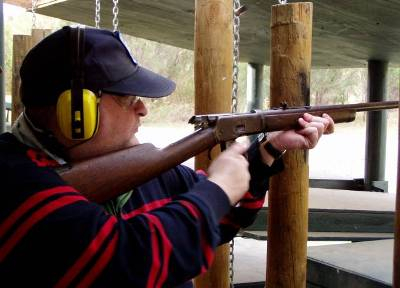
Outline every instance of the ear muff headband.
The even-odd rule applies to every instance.
[[[98,125],[98,100],[94,92],[84,88],[84,71],[83,66],[85,37],[84,28],[78,27],[76,28],[71,28],[71,51],[72,71],[71,90],[64,91],[58,98],[57,107],[57,118],[60,129],[66,138],[74,140],[88,140],[96,133]]]

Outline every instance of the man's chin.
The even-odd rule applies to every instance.
[[[135,146],[140,144],[139,140],[134,136],[135,137],[133,137],[128,141],[128,145],[126,146],[130,147]]]

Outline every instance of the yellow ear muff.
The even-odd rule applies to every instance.
[[[97,131],[99,114],[98,111],[98,99],[95,94],[91,91],[87,89],[82,89],[83,115],[80,111],[76,111],[72,114],[71,94],[71,90],[67,90],[62,93],[59,97],[57,103],[57,119],[59,127],[65,137],[72,140],[87,140],[94,136]],[[73,128],[75,122],[81,122],[82,125],[78,125],[84,129],[81,137],[79,138],[74,137],[73,129],[78,129],[79,131],[75,130],[75,135],[81,133],[81,128]]]

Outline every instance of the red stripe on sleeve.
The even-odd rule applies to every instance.
[[[197,219],[200,218],[201,215],[198,209],[193,204],[188,201],[182,200],[180,200],[179,203],[183,205],[186,209],[187,208],[192,215],[193,216]]]
[[[30,149],[26,152],[28,157],[39,167],[56,167],[61,165],[56,161],[53,159],[49,158],[49,157],[45,152],[37,150],[31,149]]]
[[[247,199],[251,200],[255,199],[250,192],[246,192],[246,193],[242,198],[241,200],[247,200]]]
[[[160,264],[159,249],[157,237],[155,230],[154,224],[149,220],[149,227],[151,232],[152,256],[152,264],[147,283],[146,287],[149,288],[154,288],[155,286],[156,281],[156,277],[160,269]]]
[[[166,233],[163,225],[156,215],[146,214],[146,216],[151,224],[152,230],[152,237],[153,257],[156,256],[156,259],[153,260],[151,271],[147,285],[148,288],[153,288],[162,287],[168,275],[170,257],[172,249],[172,245]],[[158,232],[161,239],[161,243],[158,243],[157,236],[155,232]],[[162,257],[161,262],[159,258],[160,249],[161,247]],[[160,276],[156,279],[157,274],[159,274],[160,267],[161,269]]]
[[[214,252],[210,245],[209,245],[204,237],[204,233],[202,230],[201,235],[201,248],[205,257],[208,267],[210,266],[214,258]],[[180,201],[180,203],[189,210],[192,215],[197,219],[201,219],[201,214],[196,206],[191,203],[191,202],[183,200]]]
[[[248,209],[258,209],[262,208],[264,203],[264,199],[262,197],[262,199],[251,201],[253,202],[246,201],[242,202],[241,201],[239,206]]]
[[[103,225],[95,237],[90,243],[86,249],[73,265],[71,267],[58,282],[55,286],[56,288],[67,287],[75,278],[88,263],[96,254],[106,239],[112,231],[117,221],[116,217],[111,216]]]
[[[87,199],[82,196],[76,195],[66,195],[52,201],[40,208],[35,212],[25,221],[21,224],[9,238],[0,248],[0,262],[2,262],[8,254],[18,243],[32,228],[36,224],[41,220],[51,213],[70,204],[80,201],[87,201]]]
[[[118,232],[116,232],[104,252],[92,268],[79,284],[76,286],[79,288],[83,288],[88,287],[91,285],[104,269],[111,259],[115,253],[119,237],[119,236]]]
[[[171,202],[171,198],[163,198],[165,199],[158,200],[148,203],[147,203],[139,208],[136,209],[128,213],[122,214],[122,219],[127,220],[128,220],[139,214],[146,212],[148,212],[154,209],[159,208],[166,205],[167,203]]]
[[[210,245],[207,242],[204,237],[203,230],[201,233],[202,240],[201,238],[201,248],[205,257],[207,265],[210,266],[214,258],[214,252]],[[201,218],[201,214],[196,206],[194,205],[190,202],[185,200],[181,200],[180,203],[189,210],[189,211],[196,219],[200,219]]]
[[[196,173],[204,176],[208,176],[208,175],[204,170],[198,169],[200,170],[196,170]]]
[[[225,217],[220,220],[220,224],[232,226],[233,228],[238,229],[242,227],[238,224],[230,220],[229,217]]]
[[[210,245],[208,245],[203,239],[202,244],[202,249],[207,263],[207,267],[210,267],[214,258],[215,253],[214,252]]]
[[[59,186],[54,188],[48,189],[34,194],[27,199],[0,225],[0,238],[2,238],[15,223],[15,222],[33,207],[39,203],[54,195],[69,192],[78,192],[70,186]]]
[[[163,256],[161,269],[161,274],[159,278],[155,287],[163,287],[163,285],[168,276],[169,264],[172,249],[172,245],[166,233],[163,225],[159,219],[155,216],[153,215],[149,215],[149,217],[153,222],[157,228],[160,234],[162,242],[160,246],[162,247]]]

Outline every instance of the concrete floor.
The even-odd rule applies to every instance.
[[[354,283],[368,282],[379,286],[366,286],[372,284],[362,284],[366,287],[384,287],[391,284],[392,279],[393,255],[393,240],[388,240],[370,241],[354,243],[322,242],[308,242],[308,259],[318,263],[319,266],[328,266],[333,269],[336,279],[332,280],[332,277],[328,275],[319,275],[320,279],[312,279],[314,284],[321,285],[320,287],[329,287],[352,288],[356,287]],[[235,238],[234,257],[234,283],[236,284],[265,282],[266,272],[267,241],[241,238]],[[341,279],[343,272],[354,275],[353,279],[348,280],[348,274],[345,285]],[[330,284],[322,283],[329,278]],[[308,265],[309,269],[319,269]],[[312,271],[309,271],[309,275],[316,274]]]

